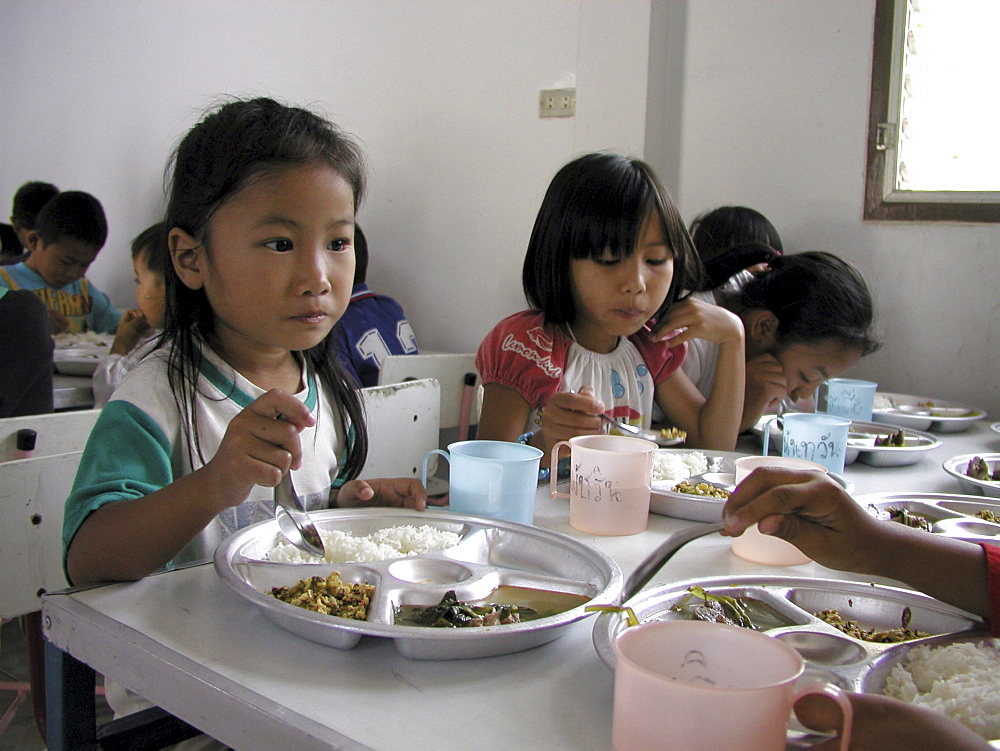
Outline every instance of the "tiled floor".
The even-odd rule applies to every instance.
[[[24,635],[17,619],[4,623],[0,632],[0,682],[28,682],[28,666]],[[0,736],[0,751],[39,751],[46,748],[36,726],[32,708],[31,696],[28,695],[18,709],[13,721]],[[17,694],[11,691],[0,691],[0,717],[4,714]],[[102,723],[110,719],[110,710],[101,696],[96,697],[98,708],[98,722]]]

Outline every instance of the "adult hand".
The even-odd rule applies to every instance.
[[[849,694],[853,712],[850,751],[942,751],[985,751],[991,748],[987,742],[964,726],[938,712],[883,696],[868,694]],[[806,727],[826,732],[839,729],[841,719],[839,706],[829,698],[814,694],[802,698],[794,705],[796,716]],[[839,738],[831,738],[812,747],[813,751],[836,751],[840,746]]]
[[[745,478],[731,495],[723,508],[724,536],[739,536],[748,526],[757,523],[761,533],[774,535],[792,543],[812,559],[828,567],[858,572],[868,570],[868,552],[876,550],[885,527],[849,496],[841,487],[825,474],[815,471],[801,471],[761,467]]]

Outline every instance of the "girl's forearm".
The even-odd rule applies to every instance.
[[[699,447],[718,450],[733,450],[736,443],[743,414],[743,403],[745,388],[744,346],[740,343],[720,344],[713,387],[699,414]]]
[[[67,552],[67,569],[72,583],[76,586],[104,581],[136,580],[157,570],[167,563],[208,525],[221,509],[205,502],[213,494],[199,478],[200,469],[160,490],[140,498],[109,503],[90,514],[76,533]]]

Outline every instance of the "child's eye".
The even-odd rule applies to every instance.
[[[672,259],[669,257],[664,258],[652,259],[647,259],[647,263],[652,266],[662,266]]]
[[[334,240],[329,244],[328,249],[333,251],[338,252],[346,250],[350,243],[347,239],[340,239]]]
[[[276,239],[267,241],[262,244],[272,250],[279,252],[287,252],[293,250],[293,245],[290,240],[282,238],[283,239]]]

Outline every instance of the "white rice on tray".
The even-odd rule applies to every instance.
[[[265,560],[292,563],[342,563],[379,561],[416,555],[444,549],[456,545],[461,539],[459,534],[441,530],[429,525],[398,525],[385,528],[364,536],[355,536],[340,530],[318,530],[326,552],[325,559],[301,551],[289,543],[278,543],[275,548],[266,555]]]
[[[1000,639],[987,639],[980,643],[967,642],[935,647],[919,646],[910,649],[902,662],[894,666],[887,677],[883,693],[888,696],[935,710],[958,721],[987,740],[1000,739]]]
[[[661,451],[654,454],[652,477],[653,482],[670,482],[677,483],[687,479],[692,475],[704,473],[708,468],[707,458],[704,453],[697,451],[682,453],[669,453]]]

